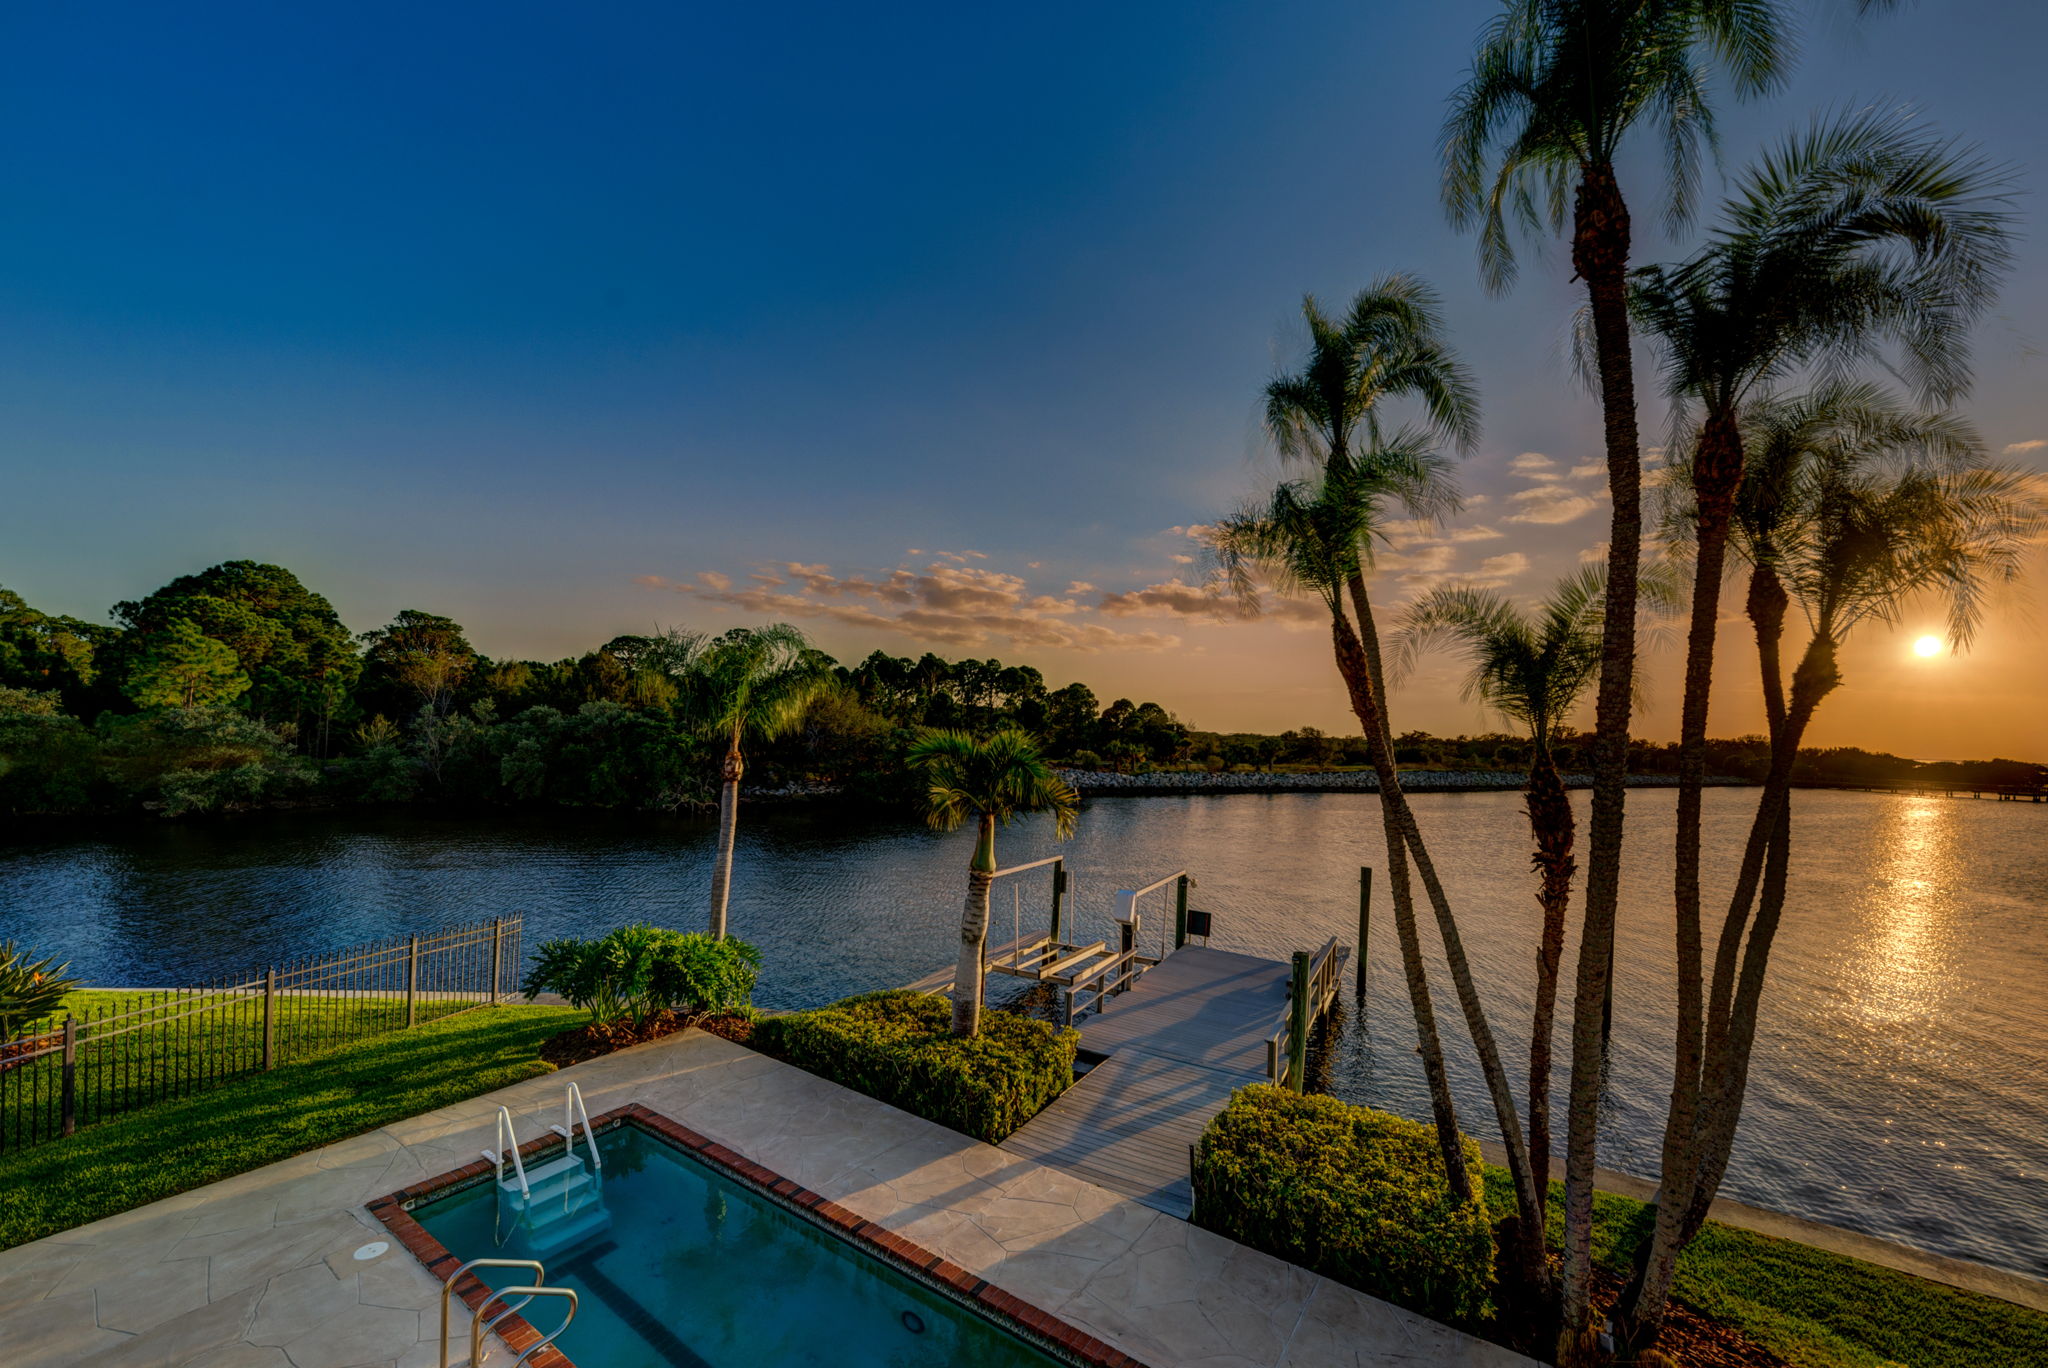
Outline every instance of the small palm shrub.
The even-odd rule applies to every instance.
[[[998,1143],[1071,1085],[1078,1033],[1004,1012],[983,1013],[976,1036],[952,1035],[952,1006],[944,996],[893,990],[857,996],[814,1010],[764,1018],[754,1027],[753,1047],[835,1082],[989,1143]]]
[[[542,943],[522,988],[529,1000],[544,992],[555,992],[605,1026],[626,1018],[637,1028],[664,1010],[695,1016],[747,1007],[758,975],[759,952],[741,940],[675,931],[643,924],[631,924],[592,941],[565,937]]]
[[[1193,1168],[1195,1223],[1360,1290],[1441,1320],[1472,1322],[1489,1313],[1496,1254],[1488,1208],[1481,1188],[1464,1204],[1451,1198],[1433,1128],[1392,1114],[1261,1084],[1240,1089],[1198,1142]],[[1475,1174],[1482,1166],[1477,1142],[1464,1139],[1467,1163]]]
[[[63,974],[69,964],[55,964],[51,958],[33,959],[12,940],[0,942],[0,1041],[11,1039],[20,1029],[54,1012],[62,1000],[79,982]]]

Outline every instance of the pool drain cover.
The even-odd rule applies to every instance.
[[[901,1315],[901,1321],[907,1331],[913,1334],[922,1334],[925,1329],[925,1323],[915,1311],[905,1310]]]
[[[373,1241],[356,1249],[353,1254],[354,1260],[367,1262],[381,1257],[389,1248],[388,1242],[382,1241]]]

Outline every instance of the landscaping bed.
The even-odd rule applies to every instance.
[[[740,1011],[701,1015],[664,1009],[637,1023],[628,1017],[605,1023],[592,1022],[560,1032],[541,1044],[540,1057],[558,1069],[667,1036],[693,1026],[739,1044],[749,1044],[756,1020],[750,1012]]]
[[[1498,1305],[1505,1298],[1493,1275],[1491,1225],[1516,1210],[1508,1172],[1480,1164],[1476,1145],[1467,1140],[1467,1158],[1486,1185],[1478,1216],[1450,1203],[1432,1127],[1324,1097],[1302,1097],[1258,1084],[1241,1090],[1199,1143],[1194,1175],[1197,1223],[1296,1264],[1542,1358],[1550,1346],[1528,1343],[1528,1319]],[[1688,1368],[2005,1368],[2048,1361],[2048,1317],[2006,1301],[1956,1289],[1782,1238],[1711,1222],[1681,1259],[1662,1350]],[[1609,1308],[1620,1295],[1652,1220],[1646,1203],[1603,1191],[1595,1197],[1596,1306]],[[1551,1185],[1550,1243],[1562,1244],[1562,1184]]]
[[[996,1010],[982,1013],[980,1034],[966,1040],[950,1034],[952,1004],[942,996],[898,990],[855,996],[819,1009],[763,1018],[754,1024],[752,1047],[865,1094],[991,1144],[999,1143],[1072,1084],[1078,1032]]]

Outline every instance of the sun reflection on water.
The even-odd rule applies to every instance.
[[[1962,866],[1952,806],[1919,798],[1899,798],[1889,803],[1879,826],[1869,882],[1858,901],[1858,930],[1845,965],[1848,999],[1866,1025],[1883,1030],[1925,1019],[1941,1007],[1952,979],[1950,959]]]

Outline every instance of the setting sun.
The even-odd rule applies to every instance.
[[[1913,644],[1913,651],[1916,656],[1923,657],[1933,657],[1941,652],[1943,643],[1940,637],[1932,635],[1926,635],[1918,638]]]

